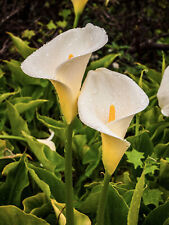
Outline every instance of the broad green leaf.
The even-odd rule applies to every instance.
[[[169,122],[164,122],[166,121],[159,123],[157,123],[157,127],[154,133],[151,138],[152,141],[156,144],[158,144],[163,135],[164,131],[168,126],[169,128]]]
[[[12,60],[9,61],[5,60],[4,61],[7,65],[10,71],[11,71],[12,77],[13,82],[20,85],[24,87],[26,85],[39,85],[43,87],[45,87],[47,86],[49,82],[47,80],[43,79],[39,79],[31,77],[25,74],[21,69],[21,63],[18,61],[12,59]],[[32,95],[32,90],[31,92],[31,97]],[[35,87],[32,88],[35,89]]]
[[[87,148],[85,153],[84,154],[84,158],[83,156],[82,162],[84,165],[88,165],[85,171],[85,175],[86,177],[90,177],[95,168],[97,167],[101,159],[101,154],[100,143],[96,143],[92,145],[88,148]]]
[[[54,131],[56,136],[62,141],[63,144],[65,140],[65,126],[64,122],[55,120],[49,117],[40,115],[41,114],[37,114],[37,119],[41,122],[46,126]]]
[[[90,70],[94,70],[101,67],[105,67],[107,68],[115,59],[116,58],[121,54],[109,54],[105,56],[100,59],[97,60],[90,63],[90,64],[87,68],[87,72]]]
[[[42,164],[45,168],[51,171],[59,172],[64,170],[64,158],[57,153],[58,152],[53,151],[47,146],[44,144],[39,142],[33,137],[29,135],[24,132],[22,132],[23,136],[24,136],[26,141],[29,146],[30,149],[36,157]]]
[[[5,100],[9,97],[18,93],[18,91],[14,92],[12,92],[4,93],[0,95],[0,103]]]
[[[27,198],[23,200],[24,212],[33,214],[39,217],[41,217],[43,218],[50,214],[52,207],[49,200],[47,198],[45,194],[43,193],[39,193],[35,195]]]
[[[27,163],[28,170],[33,178],[37,184],[46,195],[48,198],[48,199],[53,197],[59,202],[64,202],[65,200],[65,187],[64,183],[60,180],[56,176],[55,174],[43,168],[40,168],[36,167],[29,163],[28,165]]]
[[[128,213],[127,221],[127,225],[137,225],[138,223],[139,212],[141,200],[142,195],[144,190],[145,178],[144,169],[142,173],[142,174],[137,183],[134,191],[130,205],[130,207]]]
[[[144,153],[139,152],[134,149],[131,151],[129,151],[125,153],[127,156],[127,160],[128,162],[133,164],[135,169],[140,166],[142,169],[143,163],[141,159],[144,159]]]
[[[15,106],[13,105],[9,102],[7,102],[7,110],[8,116],[10,123],[12,131],[12,134],[15,135],[20,136],[22,135],[22,131],[23,131],[29,134],[29,131],[28,126],[26,122],[19,114]]]
[[[27,43],[18,37],[9,32],[8,33],[10,36],[17,50],[22,57],[25,58],[34,52],[36,49],[34,48],[29,47]]]
[[[126,203],[123,198],[114,187],[110,184],[108,194],[106,207],[105,212],[105,218],[104,220],[106,225],[113,225],[111,224],[119,225],[126,224],[127,222],[128,207]],[[102,185],[98,185],[93,188],[85,199],[79,203],[78,208],[80,211],[86,214],[87,213],[93,215],[95,215],[97,211],[98,202]]]
[[[3,171],[3,175],[7,176],[6,177],[6,179],[4,183],[0,185],[0,194],[1,204],[14,204],[18,206],[20,205],[21,198],[22,192],[29,184],[28,175],[28,171],[25,165],[25,156],[23,156],[19,161],[11,163],[6,166]]]
[[[152,189],[146,188],[143,193],[143,201],[145,205],[153,204],[154,205],[157,207],[158,207],[160,202],[163,202],[162,197],[161,198],[162,192],[158,189]]]
[[[162,157],[163,158],[169,157],[169,142],[165,144],[161,143],[160,143],[156,145],[154,151],[157,157],[160,158]]]
[[[144,155],[146,158],[147,156],[152,154],[154,150],[153,144],[150,138],[150,136],[148,132],[146,131],[144,131],[142,132],[136,136],[131,136],[126,139],[131,143],[131,146],[136,150],[145,154]],[[144,145],[144,149],[143,147]]]
[[[77,160],[76,167],[75,169],[78,170],[78,168],[81,168],[81,171],[83,168],[83,173],[79,178],[77,183],[76,184],[77,192],[80,191],[80,190],[82,186],[82,182],[83,182],[92,175],[94,171],[97,167],[99,164],[101,160],[101,152],[100,143],[96,143],[90,146],[88,146],[84,143],[86,143],[86,135],[75,135],[73,139],[74,143],[75,146],[76,144],[76,155],[81,154],[80,156],[80,160]],[[81,162],[82,160],[82,164],[86,166],[82,168],[82,167],[79,162]],[[79,174],[81,172],[80,170]]]
[[[63,204],[57,202],[53,199],[51,199],[51,202],[54,209],[58,224],[59,225],[66,225],[66,220],[65,213],[66,209],[65,204],[61,203]],[[81,213],[75,209],[74,210],[74,225],[91,225],[91,221],[90,221],[89,217]]]
[[[25,213],[20,209],[15,206],[9,205],[11,206],[0,206],[0,219],[1,217],[0,223],[3,225],[25,225],[50,225],[46,221],[35,216],[30,214]]]
[[[141,119],[141,123],[143,123],[144,124],[146,129],[153,133],[155,131],[159,124],[157,123],[163,121],[163,117],[161,113],[161,111],[159,107],[155,106],[156,107],[150,107],[143,113],[142,114]]]
[[[164,187],[168,190],[169,190],[169,163],[165,160],[161,159],[160,162],[160,166],[159,181],[160,185]]]
[[[28,170],[29,174],[35,182],[40,189],[45,193],[48,198],[49,200],[51,196],[51,192],[48,184],[47,184],[42,180],[41,180],[34,170],[29,167],[28,166]]]
[[[169,215],[169,201],[166,201],[165,203],[157,208],[156,208],[149,213],[147,217],[146,217],[144,222],[143,225],[163,225],[164,221],[166,224],[164,225],[168,225],[166,221],[168,219]]]
[[[26,111],[30,110],[30,109],[34,108],[34,109],[41,104],[46,102],[49,100],[42,99],[38,99],[36,100],[32,100],[26,103],[23,103],[23,102],[15,104],[15,106],[17,110],[20,114],[25,112]]]

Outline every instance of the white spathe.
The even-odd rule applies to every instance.
[[[161,108],[161,111],[163,115],[168,117],[169,115],[169,65],[165,70],[163,75],[161,83],[159,89],[157,93],[157,96],[160,108]]]
[[[131,121],[134,115],[147,107],[149,100],[147,96],[141,88],[131,79],[125,75],[115,72],[109,70],[104,68],[100,68],[94,71],[89,71],[86,79],[83,85],[78,101],[78,106],[79,116],[82,122],[92,128],[97,130],[101,132],[102,140],[102,156],[104,165],[106,170],[111,174],[113,173],[119,162],[130,144],[124,138]],[[115,120],[108,122],[109,118],[109,110],[112,103],[115,108]]]
[[[56,147],[53,141],[52,140],[54,136],[54,132],[51,130],[49,130],[51,134],[47,139],[37,139],[37,141],[46,145],[53,151],[56,151]]]
[[[56,89],[58,94],[61,107],[63,113],[67,122],[69,123],[73,120],[76,115],[77,111],[77,100],[82,80],[87,64],[92,53],[105,45],[108,41],[108,37],[104,29],[91,24],[87,24],[84,28],[77,28],[69,30],[59,35],[43,46],[25,59],[21,66],[22,70],[28,75],[37,78],[42,78],[51,80]]]

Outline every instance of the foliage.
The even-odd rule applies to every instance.
[[[50,82],[46,80],[31,78],[22,72],[19,63],[36,49],[34,43],[43,43],[51,38],[56,32],[60,33],[72,26],[73,20],[71,5],[63,1],[59,12],[57,21],[51,16],[45,23],[40,21],[36,24],[36,30],[30,26],[22,32],[22,39],[13,33],[8,33],[12,46],[9,50],[11,58],[5,59],[0,66],[0,170],[0,212],[1,224],[52,224],[56,224],[56,219],[60,225],[65,224],[65,207],[64,164],[65,124],[60,113],[58,100],[54,89]],[[127,140],[132,144],[121,161],[109,185],[108,200],[106,205],[105,224],[110,225],[132,224],[131,219],[140,225],[148,225],[152,224],[163,225],[168,225],[169,209],[169,119],[162,115],[157,100],[156,95],[164,69],[164,61],[168,62],[168,56],[157,49],[152,59],[153,63],[147,60],[153,52],[144,52],[144,57],[140,57],[142,50],[136,51],[137,39],[130,47],[130,32],[136,40],[143,28],[139,21],[138,9],[131,13],[137,16],[137,25],[131,19],[130,27],[134,26],[133,30],[124,31],[123,15],[128,14],[123,1],[118,5],[117,1],[109,1],[108,8],[99,7],[104,2],[92,3],[87,7],[80,23],[91,21],[92,10],[100,16],[113,14],[111,21],[118,10],[121,20],[116,21],[116,37],[113,33],[115,28],[113,26],[109,44],[101,51],[94,55],[88,66],[86,71],[104,66],[119,72],[124,72],[142,87],[149,97],[151,103],[147,109],[134,118],[128,130]],[[95,224],[95,220],[102,179],[103,167],[101,160],[101,139],[99,133],[83,125],[77,117],[74,122],[73,145],[73,161],[74,203],[76,212],[77,224],[90,223]],[[144,32],[144,37],[140,36],[139,44],[145,41],[145,35],[149,38],[151,32],[159,35],[158,43],[169,43],[168,37],[162,36],[163,32],[166,28],[159,10],[163,9],[166,16],[167,1],[151,1],[147,8],[144,8],[144,3],[139,3],[143,14],[142,20],[147,20],[146,14],[150,20],[157,10],[157,19],[160,18],[161,26],[152,31]],[[47,145],[41,143],[36,139],[43,139],[49,137],[49,128],[55,133],[53,140],[56,146],[56,152],[52,151]],[[56,1],[45,1],[45,9],[51,9]],[[119,68],[113,68],[114,61],[118,62]],[[102,25],[110,30],[107,23],[103,20]],[[128,7],[132,8],[136,1],[131,1]],[[161,71],[161,56],[163,56],[163,66]],[[125,33],[125,42],[121,42]],[[159,5],[153,10],[152,5]],[[144,169],[144,178],[141,174]],[[155,18],[153,24],[157,23]],[[141,63],[134,63],[136,60]]]

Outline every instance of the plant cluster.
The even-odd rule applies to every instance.
[[[70,98],[68,81],[60,78],[60,73],[73,76],[72,72],[79,72],[78,63],[87,63],[92,52],[83,46],[83,54],[75,56],[80,47],[74,52],[66,52],[71,41],[71,35],[68,41],[64,41],[60,51],[53,49],[58,61],[67,53],[67,59],[57,66],[58,75],[54,80],[51,74],[43,73],[43,67],[48,72],[53,65],[51,57],[48,61],[40,51],[29,46],[33,42],[33,38],[37,35],[33,29],[26,29],[22,34],[21,38],[11,33],[7,33],[12,41],[11,53],[16,55],[15,59],[4,60],[0,67],[0,201],[0,224],[4,225],[15,224],[37,224],[66,225],[66,219],[72,215],[67,213],[68,204],[73,204],[74,223],[71,219],[69,225],[88,225],[92,224],[113,225],[149,225],[153,224],[162,225],[169,225],[169,129],[168,98],[168,70],[166,66],[168,58],[163,52],[156,52],[162,59],[156,70],[140,63],[130,64],[133,59],[130,53],[136,51],[135,45],[140,49],[140,45],[133,44],[129,51],[128,44],[121,46],[119,42],[109,41],[103,49],[93,54],[88,66],[84,66],[82,77],[82,89],[78,105],[76,88],[71,89],[72,99]],[[127,82],[125,94],[121,77],[116,78],[119,82],[113,88],[112,92],[119,102],[115,104],[115,108],[110,109],[109,122],[116,121],[116,106],[122,109],[126,102],[120,100],[123,95],[131,98],[133,107],[133,117],[126,134],[126,141],[123,135],[113,135],[122,143],[130,143],[120,157],[114,169],[110,163],[116,153],[111,153],[111,144],[108,149],[104,143],[108,143],[105,128],[99,126],[96,117],[107,100],[102,98],[108,90],[108,83],[117,82],[108,78],[106,82],[101,81],[101,85],[106,87],[100,88],[99,80],[102,75],[109,73],[113,76],[124,71],[130,80],[134,81],[138,88],[134,89],[136,94],[129,95],[131,88]],[[56,30],[63,35],[62,31],[71,27],[68,22],[72,12],[68,8],[60,11],[61,20],[56,23],[51,19],[47,25],[39,23],[41,35],[37,39],[41,44],[46,38],[45,30],[48,29],[52,36]],[[75,13],[74,27],[76,25],[88,1],[84,1],[84,5],[74,5]],[[149,99],[149,104],[142,101],[143,97],[137,98],[137,94],[142,88]],[[96,100],[98,110],[93,117],[89,115]],[[108,13],[115,12],[119,6],[115,0],[114,7],[107,8]],[[127,105],[130,109],[130,100],[123,109],[125,116],[129,117]],[[91,84],[98,88],[94,94],[87,85]],[[83,37],[76,33],[77,40],[72,45],[80,43],[79,39]],[[162,0],[160,7],[166,8],[167,3]],[[144,10],[151,15],[151,7]],[[117,72],[111,72],[100,67],[112,69]],[[51,7],[51,3],[46,1],[46,8]],[[106,39],[100,45],[96,50],[105,45]],[[138,7],[144,8],[144,3],[139,3]],[[73,180],[73,196],[69,195],[71,191]],[[72,0],[72,4],[77,4],[77,0]],[[46,51],[52,52],[53,46]],[[106,1],[109,7],[112,1]],[[79,115],[75,116],[79,107]],[[149,55],[146,52],[144,60]],[[100,210],[97,208],[101,201]],[[92,76],[96,83],[92,83]],[[37,79],[38,76],[46,79]],[[70,163],[72,157],[72,170]],[[82,7],[78,12],[77,7]],[[90,96],[93,100],[90,104]],[[68,196],[74,198],[68,200]],[[96,9],[98,4],[94,4]],[[86,9],[90,12],[90,7]],[[126,12],[122,10],[122,14]]]

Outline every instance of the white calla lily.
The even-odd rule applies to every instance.
[[[106,171],[110,174],[112,174],[116,168],[123,155],[129,146],[130,144],[124,138],[130,123],[132,119],[135,114],[141,111],[148,105],[149,101],[147,96],[139,86],[131,79],[125,75],[115,72],[109,70],[104,68],[100,68],[94,71],[89,71],[86,79],[84,83],[79,97],[78,104],[79,116],[82,122],[92,128],[97,130],[101,132],[102,140],[102,157],[104,166]]]
[[[46,145],[53,151],[56,151],[56,147],[53,141],[52,140],[54,136],[54,132],[51,130],[49,130],[51,134],[47,139],[37,139],[37,141]]]
[[[78,28],[69,30],[59,35],[26,58],[26,60],[22,63],[21,67],[24,72],[28,75],[37,78],[42,78],[51,80],[58,94],[62,112],[68,124],[73,120],[77,113],[77,100],[82,80],[87,64],[92,53],[102,47],[107,43],[108,39],[105,30],[99,27],[95,26],[91,24],[87,24],[84,28]]]
[[[161,111],[164,116],[169,116],[169,65],[165,70],[163,76],[159,89],[157,93],[157,96],[160,108],[161,108]]]

